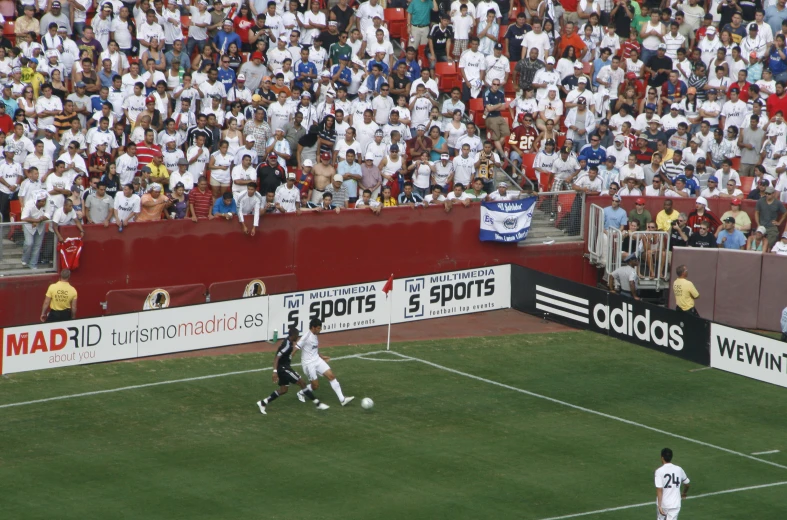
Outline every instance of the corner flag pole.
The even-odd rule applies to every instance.
[[[392,315],[392,297],[389,297],[389,293],[393,290],[393,283],[394,277],[393,272],[384,286],[382,290],[386,295],[387,300],[388,298],[389,315],[389,319],[387,337],[387,343],[386,350],[389,351],[390,349],[391,329]]]

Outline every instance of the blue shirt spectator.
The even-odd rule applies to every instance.
[[[230,194],[229,200],[223,197],[215,201],[213,209],[213,215],[221,215],[228,214],[237,215],[238,211],[236,202]]]
[[[726,249],[740,250],[747,244],[747,239],[743,233],[733,227],[732,231],[728,231],[727,229],[722,230],[718,235],[717,240],[717,245]],[[725,220],[725,224],[728,219],[732,219],[733,226],[735,221],[733,217],[729,217]]]
[[[408,78],[408,81],[412,82],[420,78],[421,74],[421,70],[420,66],[416,60],[408,62],[405,57],[397,61],[394,68],[397,68],[400,63],[405,63],[407,67],[406,77]]]
[[[628,216],[626,211],[620,207],[620,198],[616,195],[612,197],[612,205],[604,208],[603,212],[604,218],[604,229],[621,229],[628,224]]]
[[[586,157],[588,167],[593,166],[600,167],[606,160],[607,153],[603,148],[599,146],[600,138],[597,136],[592,136],[590,144],[588,144],[581,149],[580,154]],[[596,147],[594,149],[594,143]]]
[[[305,62],[299,61],[296,66],[294,71],[295,75],[295,83],[299,88],[303,88],[303,79],[307,77],[306,74],[312,74],[316,77],[318,75],[318,71],[315,64],[309,61]]]
[[[224,28],[218,31],[214,37],[213,42],[220,54],[226,54],[231,43],[236,43],[238,49],[242,49],[242,43],[238,34],[232,32],[232,22],[227,23],[228,20],[225,20]],[[225,31],[229,28],[229,32]]]
[[[219,67],[217,80],[224,85],[226,92],[229,92],[235,84],[236,79],[236,75],[234,71],[230,68],[224,69],[223,67]]]
[[[337,167],[337,173],[343,176],[348,174],[360,176],[362,175],[360,164],[356,161],[351,164],[349,164],[344,158],[340,157]],[[343,180],[343,184],[347,191],[349,198],[358,198],[358,181],[353,179]]]
[[[388,65],[383,61],[378,61],[374,58],[368,61],[367,67],[367,71],[371,73],[374,65],[379,65],[382,69],[382,75],[386,76],[386,77],[390,74],[390,70]]]
[[[345,84],[341,83],[339,84],[348,87],[352,80],[352,73],[350,68],[345,67],[340,74],[338,79],[348,82]],[[332,77],[340,70],[340,65],[334,65],[331,70],[331,75]]]
[[[499,90],[495,92],[489,88],[484,94],[484,106],[491,106],[505,103],[505,95],[503,91]],[[488,111],[488,117],[500,117],[500,110]]]
[[[371,91],[376,93],[380,93],[380,88],[383,84],[387,84],[387,80],[383,75],[379,76],[369,75],[366,80],[366,87]]]
[[[8,99],[2,98],[2,101],[5,106],[6,114],[13,118],[16,111],[19,107],[17,101],[12,97]]]

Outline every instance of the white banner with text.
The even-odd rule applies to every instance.
[[[787,388],[787,343],[778,340],[713,323],[711,323],[711,367]]]

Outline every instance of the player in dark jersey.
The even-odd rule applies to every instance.
[[[267,414],[266,409],[267,405],[278,397],[287,393],[289,384],[297,384],[302,390],[303,394],[313,402],[318,410],[327,410],[329,406],[319,401],[310,390],[306,388],[306,384],[298,373],[293,370],[291,366],[291,358],[297,342],[299,338],[299,330],[293,326],[289,330],[289,335],[282,342],[276,353],[273,366],[274,370],[273,377],[273,382],[279,385],[279,389],[273,392],[266,399],[256,402],[262,414]]]

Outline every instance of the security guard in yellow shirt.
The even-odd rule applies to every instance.
[[[699,317],[699,314],[696,309],[695,302],[700,296],[693,283],[687,279],[688,273],[688,268],[684,265],[679,265],[676,270],[677,278],[673,285],[673,291],[676,301],[676,310],[680,312],[686,312]]]
[[[69,282],[71,271],[65,268],[60,274],[60,280],[50,285],[47,291],[43,305],[40,320],[42,322],[56,322],[74,319],[77,311],[77,292]]]

